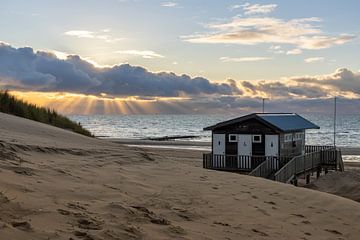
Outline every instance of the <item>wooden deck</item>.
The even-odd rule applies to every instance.
[[[208,153],[203,155],[203,168],[209,169],[229,171],[250,172],[256,168],[264,162],[272,160],[278,165],[282,162],[285,162],[291,159],[287,158],[282,158],[280,162],[278,157],[270,156],[264,156],[232,155],[220,155]]]
[[[294,157],[290,159],[290,158],[267,156],[247,156],[225,155],[218,155],[209,153],[203,155],[203,167],[208,169],[237,172],[246,172],[253,176],[266,178],[281,182],[287,183],[292,182],[296,184],[297,179],[302,175],[308,177],[316,171],[318,175],[323,170],[338,170],[343,171],[343,163],[341,153],[341,151],[335,147],[331,146],[312,146],[306,146],[304,155]]]

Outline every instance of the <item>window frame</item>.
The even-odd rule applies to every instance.
[[[252,135],[252,142],[255,143],[262,143],[262,135],[260,134],[255,134],[257,135]],[[259,140],[255,140],[255,137],[259,137]]]
[[[238,142],[238,135],[236,134],[229,134],[228,139],[229,142]],[[231,137],[232,137],[235,136],[235,140],[232,140]]]
[[[284,134],[284,142],[292,142],[293,140],[293,133],[288,133]]]

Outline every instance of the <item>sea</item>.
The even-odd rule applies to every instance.
[[[236,115],[95,115],[87,116],[71,115],[71,119],[82,124],[82,126],[91,131],[96,136],[102,138],[142,139],[153,138],[168,136],[197,136],[191,141],[211,142],[211,131],[203,131],[203,128],[217,123],[226,120],[237,117]],[[336,145],[346,147],[360,147],[360,114],[347,114],[345,115],[338,115],[336,119]],[[306,144],[313,145],[324,145],[333,144],[334,138],[334,118],[332,114],[315,114],[302,114],[300,115],[320,126],[320,129],[306,130]],[[180,138],[178,141],[182,141]]]

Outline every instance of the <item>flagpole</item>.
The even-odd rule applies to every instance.
[[[333,142],[335,148],[336,145],[336,125],[337,109],[337,99],[338,98],[334,97],[334,114],[333,125],[334,123],[333,130]]]
[[[264,114],[265,110],[265,98],[263,98],[262,101],[262,111]]]

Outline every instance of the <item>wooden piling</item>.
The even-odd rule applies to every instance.
[[[321,168],[320,166],[317,170],[316,175],[317,180],[320,176],[321,174]]]

